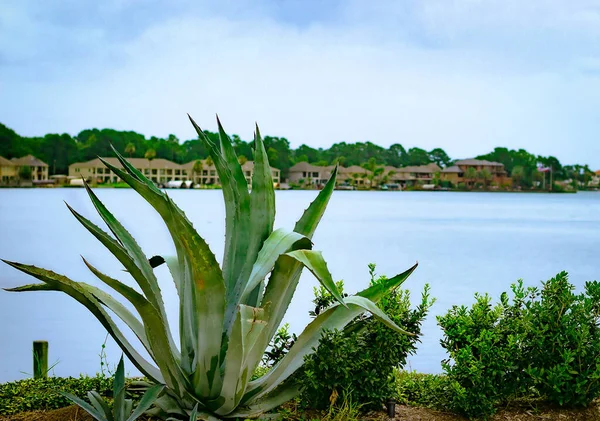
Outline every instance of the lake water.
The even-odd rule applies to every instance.
[[[488,292],[496,298],[520,277],[528,285],[536,285],[563,270],[569,271],[572,282],[580,289],[587,280],[600,279],[600,192],[557,195],[535,194],[430,192],[356,192],[336,191],[314,238],[315,249],[322,250],[334,278],[344,280],[347,292],[359,290],[368,284],[368,263],[376,262],[378,274],[395,275],[419,260],[419,268],[405,284],[416,303],[425,284],[429,283],[437,301],[424,325],[422,342],[416,355],[410,358],[409,367],[424,372],[438,372],[445,354],[439,344],[441,335],[434,316],[444,313],[452,304],[472,304],[474,292]],[[119,264],[70,214],[63,201],[97,223],[101,222],[83,189],[0,189],[0,257],[47,268],[66,275],[75,280],[101,285],[81,262],[80,254],[109,275],[127,279]],[[50,343],[50,364],[57,363],[52,373],[61,376],[96,373],[100,368],[99,354],[106,335],[99,322],[82,306],[64,294],[56,292],[11,293],[0,291],[0,382],[23,378],[32,372],[31,343],[43,338]],[[151,208],[130,189],[98,189],[97,194],[137,239],[148,255],[174,253],[166,230]],[[224,242],[224,210],[221,191],[178,190],[168,192],[185,212],[220,260]],[[290,229],[317,192],[308,191],[278,191],[276,226]],[[316,280],[304,273],[286,319],[298,334],[307,321]],[[157,269],[170,318],[177,320],[176,293],[164,265]],[[37,281],[0,262],[0,287],[11,287]],[[116,364],[120,355],[118,347],[109,339],[106,350],[109,363]],[[137,374],[132,365],[128,364],[129,375]]]

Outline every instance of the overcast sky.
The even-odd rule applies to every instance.
[[[256,120],[265,134],[287,137],[294,148],[304,143],[314,147],[327,147],[336,142],[371,141],[386,147],[397,142],[407,147],[443,148],[454,158],[464,158],[487,152],[497,146],[522,147],[535,154],[555,155],[564,163],[587,163],[600,170],[600,0],[320,0],[221,0],[147,0],[6,0],[0,3],[0,121],[26,136],[57,132],[75,134],[86,128],[111,128],[164,137],[172,132],[182,139],[193,138],[193,130],[185,117],[188,111],[203,127],[214,131],[214,113],[219,113],[227,131],[249,139]]]

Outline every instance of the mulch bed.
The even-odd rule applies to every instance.
[[[542,409],[531,409],[519,408],[502,410],[492,417],[490,421],[600,421],[600,409],[595,406],[590,408],[578,410],[554,408]],[[95,421],[87,413],[76,406],[71,406],[50,411],[36,411],[1,417],[0,421]],[[399,405],[396,408],[396,415],[395,420],[402,421],[463,421],[467,419],[460,416],[424,408]],[[387,414],[371,414],[370,420],[388,420]]]

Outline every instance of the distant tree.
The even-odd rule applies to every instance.
[[[238,161],[240,165],[244,165],[248,160],[249,159],[245,157],[247,156],[241,155],[238,156]]]
[[[383,170],[383,167],[380,167],[378,163],[377,165],[376,159],[373,157],[361,166],[368,171],[367,179],[368,177],[370,187],[374,189],[375,185],[374,181],[375,177],[381,174]]]
[[[409,149],[407,153],[407,160],[406,165],[415,166],[426,165],[432,162],[430,158],[429,153],[423,149],[414,147]]]
[[[214,164],[214,163],[211,157],[210,156],[206,158],[205,162],[208,167],[212,167]]]
[[[199,175],[200,177],[200,184],[202,184],[202,177],[201,177],[203,169],[203,164],[201,160],[196,160],[194,163],[192,171],[194,175]]]
[[[151,161],[156,158],[156,151],[153,149],[149,149],[145,152],[144,156],[147,160]]]
[[[132,143],[128,143],[125,149],[125,153],[129,155],[130,159],[135,153],[136,149],[134,144]]]
[[[486,189],[487,189],[489,185],[490,182],[492,181],[493,177],[492,173],[486,168],[483,169],[477,173],[477,178],[483,182],[485,190]]]
[[[429,152],[429,157],[430,161],[436,164],[440,167],[444,168],[449,166],[452,161],[451,159],[443,149],[439,148],[436,148]]]
[[[19,179],[28,181],[32,179],[32,171],[30,166],[21,166],[18,171]]]
[[[465,177],[469,184],[469,188],[472,188],[478,177],[478,175],[476,169],[472,167],[469,167],[465,172],[464,177]]]
[[[513,182],[514,187],[522,187],[522,182],[525,176],[525,172],[523,167],[521,166],[516,166],[512,169],[511,173],[511,177]]]

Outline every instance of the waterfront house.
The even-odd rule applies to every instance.
[[[454,185],[461,183],[468,185],[474,184],[482,171],[486,170],[490,174],[491,178],[489,182],[498,185],[510,183],[511,180],[508,176],[503,164],[497,162],[493,162],[485,160],[471,159],[457,160],[454,165],[446,168],[440,172],[442,180],[451,182]],[[476,179],[469,179],[465,176],[471,167],[478,174]]]
[[[181,165],[168,160],[159,158],[151,160],[140,158],[131,158],[127,160],[149,179],[157,184],[165,184],[172,181],[185,181],[192,180],[195,184],[210,185],[219,185],[220,183],[214,164],[208,165],[207,160],[199,160],[202,163],[199,174],[193,171],[196,160]],[[93,183],[117,183],[118,177],[105,167],[98,157],[92,160],[85,162],[74,163],[69,166],[69,177],[83,177],[87,181]],[[247,180],[250,184],[254,166],[252,161],[247,161],[242,167]],[[272,167],[273,181],[277,186],[280,181],[280,170]],[[123,168],[117,158],[111,157],[103,159],[118,168]]]
[[[18,175],[17,168],[14,163],[9,160],[5,158],[0,156],[0,184],[4,185],[8,185],[15,184],[18,179]]]
[[[329,178],[334,167],[335,166],[318,166],[304,162],[300,162],[289,168],[289,173],[288,182],[306,185],[313,185],[317,186],[325,184]]]
[[[48,180],[48,165],[31,154],[20,158],[13,158],[10,160],[0,156],[0,185],[16,185],[21,181],[20,176],[21,168],[27,167],[30,169],[32,182],[42,182]]]
[[[220,184],[220,181],[216,171],[215,165],[206,161],[208,160],[194,160],[180,166],[182,167],[183,173],[188,180],[192,180],[194,184],[207,185],[216,185]],[[253,161],[246,161],[241,165],[244,176],[249,185],[251,185],[254,168],[254,164]],[[275,187],[280,186],[280,170],[271,166],[271,173]],[[193,171],[197,161],[200,161],[201,165],[197,166],[198,172]]]
[[[397,184],[403,187],[431,184],[432,183],[436,173],[440,173],[442,170],[436,163],[430,163],[430,164],[418,166],[410,166],[397,168],[388,166],[384,167],[384,174],[392,174],[388,176],[390,183]]]
[[[152,181],[156,183],[165,183],[172,180],[182,180],[181,165],[168,160],[159,158],[151,160],[140,158],[128,158],[130,164]],[[85,162],[80,162],[69,165],[69,177],[82,177],[87,181],[91,183],[117,183],[118,177],[114,174],[98,158]],[[116,157],[102,158],[112,165],[118,168],[122,168],[122,166]]]
[[[342,167],[341,165],[338,169],[338,175],[336,180],[336,184],[348,184],[360,187],[369,184],[368,175],[368,171],[362,167],[355,165],[347,167]]]

